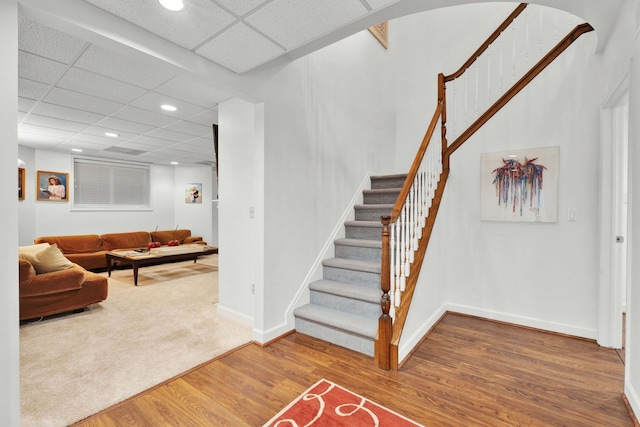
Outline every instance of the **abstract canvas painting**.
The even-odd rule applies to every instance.
[[[481,177],[481,220],[498,221],[541,222],[557,222],[558,218],[557,207],[557,194],[559,147],[524,149],[482,154]]]

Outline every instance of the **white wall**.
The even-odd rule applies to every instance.
[[[611,93],[623,78],[625,73],[629,73],[629,177],[630,211],[628,236],[631,250],[629,256],[631,273],[628,278],[627,297],[627,320],[625,362],[625,393],[637,417],[640,416],[640,269],[633,261],[640,250],[640,185],[638,185],[638,172],[634,165],[640,161],[640,126],[635,118],[640,112],[640,42],[637,32],[636,16],[640,3],[636,0],[627,0],[620,13],[613,34],[603,54],[603,64],[605,71],[605,78],[603,82],[607,94]]]
[[[219,257],[219,310],[226,314],[249,324],[253,324],[254,314],[254,295],[251,288],[261,276],[259,268],[265,251],[259,245],[261,232],[264,226],[264,209],[259,203],[256,188],[264,181],[261,171],[263,144],[258,127],[261,120],[256,118],[256,114],[260,114],[255,105],[238,99],[233,99],[219,104],[219,201],[218,205],[220,250]],[[254,217],[250,218],[250,208],[254,208]]]
[[[4,183],[13,183],[6,188],[14,188],[12,197],[7,195],[0,210],[0,219],[2,223],[4,244],[0,246],[0,268],[2,272],[3,284],[0,288],[0,382],[0,424],[9,427],[18,427],[20,423],[19,347],[18,279],[17,262],[18,226],[17,228],[18,208],[15,184],[18,152],[17,145],[17,76],[18,62],[17,55],[18,49],[17,4],[16,0],[0,0],[0,59],[0,94],[0,139],[2,143],[2,156],[0,156],[0,177]]]
[[[19,203],[19,225],[20,245],[31,245],[36,237],[43,236],[77,234],[99,234],[115,232],[142,231],[153,231],[157,225],[159,230],[172,230],[177,225],[181,228],[190,229],[193,235],[199,235],[209,242],[212,235],[211,177],[212,173],[209,166],[175,166],[151,165],[151,209],[147,211],[74,211],[70,202],[36,201],[36,170],[69,172],[70,183],[73,179],[72,157],[67,154],[35,149],[19,146],[19,153],[26,164],[26,193],[25,200]],[[203,203],[191,205],[184,202],[185,184],[194,182],[203,183]],[[73,200],[73,189],[69,195]]]
[[[293,328],[292,303],[298,292],[306,286],[305,278],[316,267],[314,263],[363,180],[368,173],[388,173],[394,171],[394,137],[395,129],[393,81],[389,73],[391,56],[367,30],[298,60],[288,66],[266,85],[263,91],[265,114],[264,180],[265,226],[264,295],[264,335],[268,340]]]
[[[599,105],[603,96],[601,66],[594,54],[597,36],[591,32],[579,40],[501,112],[451,157],[451,172],[422,274],[401,342],[401,359],[408,352],[422,333],[447,309],[589,338],[598,338],[598,185]],[[453,73],[499,22],[487,22],[487,16],[506,16],[513,8],[508,3],[447,8],[391,21],[390,28],[396,31],[399,42],[395,44],[398,118],[398,162],[408,164],[414,154],[407,160],[407,140],[420,141],[436,105],[436,76],[438,72]],[[560,146],[558,222],[545,224],[488,222],[480,220],[480,154],[486,152],[551,146]],[[566,214],[569,208],[578,210],[578,221],[569,223]],[[452,142],[452,115],[449,111],[448,134]],[[436,43],[444,39],[448,40],[446,50]],[[426,103],[414,92],[423,93],[430,102]],[[420,49],[419,44],[424,41],[430,46]],[[438,34],[450,34],[450,38],[441,38]]]
[[[172,228],[176,227],[190,229],[193,236],[202,236],[207,243],[214,245],[213,240],[212,205],[211,201],[214,195],[216,189],[212,188],[212,169],[208,166],[193,166],[185,167],[176,165],[174,173],[175,197],[175,224]],[[185,203],[185,187],[191,183],[198,183],[202,185],[201,203]]]

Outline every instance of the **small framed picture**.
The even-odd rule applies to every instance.
[[[37,188],[36,192],[37,196],[37,200],[44,201],[61,201],[66,202],[69,200],[68,193],[68,180],[69,174],[67,173],[44,171],[37,171]]]
[[[202,183],[190,183],[186,185],[185,192],[185,203],[195,203],[202,204]]]
[[[18,200],[24,200],[25,196],[25,169],[23,168],[18,168]]]

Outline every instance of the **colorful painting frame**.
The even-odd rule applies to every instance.
[[[20,201],[25,199],[25,192],[26,188],[25,185],[26,177],[25,179],[26,173],[26,172],[25,168],[18,168],[18,200],[21,200]]]
[[[547,147],[504,151],[481,154],[481,219],[485,221],[534,222],[558,222],[558,179],[559,147]]]
[[[38,170],[36,178],[36,188],[37,200],[40,201],[69,202],[69,193],[68,188],[69,175],[68,173],[60,172],[44,171]]]

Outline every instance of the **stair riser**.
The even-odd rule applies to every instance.
[[[296,331],[346,348],[362,353],[369,356],[373,356],[374,352],[374,340],[357,335],[350,334],[344,331],[318,324],[302,318],[295,318],[295,327]]]
[[[348,313],[370,318],[375,319],[379,318],[381,314],[381,308],[379,303],[377,304],[336,295],[326,293],[312,290],[310,293],[310,299],[311,303]]]
[[[365,192],[363,195],[363,200],[364,204],[395,204],[399,194],[399,190],[398,192],[380,193],[373,193]]]
[[[392,210],[386,208],[374,209],[366,209],[355,207],[355,220],[364,221],[380,221],[382,216],[388,216]]]
[[[368,248],[352,246],[336,245],[335,248],[335,256],[337,257],[355,260],[359,260],[373,262],[381,262],[381,249],[377,248]]]
[[[348,283],[364,286],[368,288],[380,288],[380,273],[373,273],[323,266],[323,278],[326,280],[331,280],[339,282]]]
[[[345,228],[345,237],[348,238],[358,239],[373,240],[382,241],[382,227],[373,227],[351,226],[347,225]]]
[[[404,176],[398,176],[400,177],[393,176],[395,177],[390,177],[376,178],[372,177],[371,182],[371,189],[396,188],[402,188],[404,184],[406,177]]]

